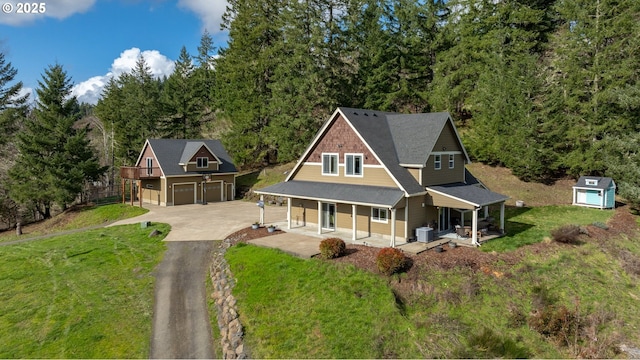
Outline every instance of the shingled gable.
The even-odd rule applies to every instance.
[[[237,170],[230,157],[219,140],[198,140],[176,139],[148,139],[136,163],[139,167],[142,155],[147,147],[150,147],[164,176],[173,176],[198,173],[196,172],[185,172],[181,165],[184,155],[190,153],[192,157],[202,146],[197,145],[204,145],[208,150],[219,162],[219,170],[214,173],[236,173]],[[193,153],[190,152],[193,148]]]
[[[183,152],[178,165],[184,165],[190,162],[197,153],[204,147],[209,154],[214,157],[219,164],[223,163],[210,148],[202,141],[187,141],[187,143],[185,144]]]
[[[413,195],[425,192],[424,190],[416,180],[406,169],[400,166],[386,116],[391,113],[369,110],[339,107],[326,123],[322,127],[292,171],[285,181],[290,181],[329,128],[337,120],[339,115],[346,121],[358,136],[363,143],[388,173],[399,188],[407,195]]]

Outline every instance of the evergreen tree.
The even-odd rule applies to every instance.
[[[28,94],[21,94],[22,90],[22,82],[13,83],[17,74],[17,70],[10,63],[6,61],[4,53],[0,52],[0,129],[3,129],[0,133],[0,145],[5,144],[15,130],[16,120],[26,117]]]
[[[433,78],[433,68],[435,57],[435,40],[439,29],[437,25],[444,5],[441,1],[422,1],[397,0],[375,1],[368,0],[362,14],[362,19],[358,25],[362,28],[356,31],[362,39],[361,51],[358,58],[359,70],[358,77],[363,85],[360,93],[364,99],[364,107],[392,111],[424,112],[429,110],[427,95]]]
[[[164,83],[162,95],[162,103],[165,115],[160,122],[158,127],[163,137],[188,139],[191,138],[199,138],[201,133],[202,99],[197,97],[197,89],[194,85],[195,81],[194,76],[194,68],[191,57],[187,52],[186,48],[183,46],[181,50],[179,58],[176,62],[174,71]]]
[[[69,204],[73,202],[82,189],[85,181],[96,180],[105,171],[100,166],[87,137],[88,127],[80,128],[73,127],[79,118],[79,108],[76,98],[71,95],[72,82],[60,65],[54,65],[45,70],[42,80],[38,82],[39,86],[36,90],[38,99],[34,115],[26,121],[24,131],[18,133],[17,146],[20,153],[16,162],[9,172],[10,180],[9,188],[12,198],[21,203],[32,205],[45,219],[51,216],[50,207],[55,203],[64,209]]]
[[[193,85],[197,99],[199,99],[202,113],[203,121],[208,117],[214,107],[215,91],[214,51],[217,49],[213,46],[213,39],[206,29],[201,38],[200,43],[197,49],[199,54],[196,57],[197,66],[194,71],[193,78]]]
[[[111,127],[115,142],[115,155],[118,165],[131,165],[135,162],[146,139],[159,136],[160,132],[157,126],[158,120],[162,114],[162,106],[160,100],[160,95],[162,87],[162,81],[154,79],[149,67],[142,55],[137,61],[135,68],[129,73],[122,74],[116,79],[110,80],[103,92],[102,98],[98,102],[94,111],[104,124]]]
[[[273,0],[257,2],[246,0],[230,0],[221,25],[229,31],[228,47],[220,50],[216,65],[217,106],[222,117],[230,122],[230,128],[223,138],[226,147],[234,150],[234,157],[238,164],[252,164],[269,161],[271,148],[267,142],[265,131],[273,119],[269,109],[273,98],[271,87],[274,81],[275,70],[282,59],[278,52],[281,48],[283,24],[279,15],[283,7],[280,1]]]
[[[619,195],[627,200],[630,206],[640,212],[640,132],[633,132],[633,133],[621,135],[615,137],[611,136],[606,137],[598,146],[598,150],[605,154],[604,157],[608,167],[606,175],[612,177],[617,185]]]
[[[640,92],[640,25],[637,20],[640,15],[640,3],[634,0],[565,0],[557,3],[556,9],[559,15],[559,26],[551,41],[554,52],[549,58],[546,75],[548,91],[545,106],[553,110],[549,121],[555,132],[564,135],[564,139],[556,149],[563,156],[561,165],[570,175],[603,174],[607,167],[600,144],[608,134],[614,138],[639,130],[640,108],[637,96]]]

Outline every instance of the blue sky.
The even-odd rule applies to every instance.
[[[60,63],[76,85],[73,92],[81,101],[96,103],[103,86],[110,77],[130,70],[140,54],[144,56],[156,76],[169,75],[173,70],[173,63],[178,57],[181,47],[185,46],[190,54],[195,55],[203,30],[208,29],[218,47],[226,45],[226,34],[221,32],[219,24],[226,5],[226,0],[50,0],[41,2],[45,5],[43,14],[17,14],[19,3],[12,0],[2,0],[2,4],[10,3],[9,12],[5,6],[0,14],[0,49],[5,55],[5,60],[18,70],[17,80],[22,82],[26,90],[34,90],[48,65]]]

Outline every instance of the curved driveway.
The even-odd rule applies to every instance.
[[[110,226],[137,223],[144,221],[167,223],[171,225],[172,229],[165,239],[167,243],[167,250],[162,261],[156,270],[155,295],[150,358],[213,358],[214,354],[210,321],[207,306],[206,282],[213,249],[214,240],[222,240],[235,231],[247,227],[259,218],[259,208],[252,202],[234,201],[201,205],[186,205],[171,207],[161,207],[154,205],[144,205],[151,211],[138,217],[116,222]],[[270,207],[265,207],[265,223],[272,223],[286,220],[286,207]]]

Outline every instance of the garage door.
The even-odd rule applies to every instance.
[[[217,202],[221,201],[222,197],[221,196],[221,182],[215,182],[211,183],[207,183],[206,186],[206,196],[207,202]]]
[[[194,199],[195,189],[195,184],[185,184],[183,185],[173,185],[174,205],[193,204],[195,203]]]

